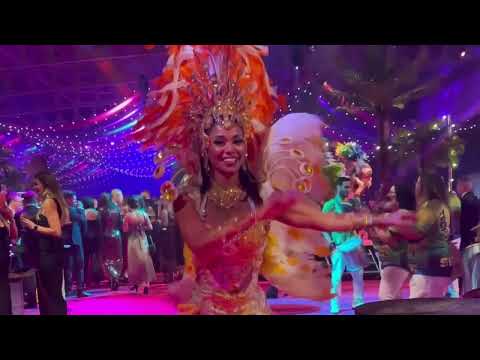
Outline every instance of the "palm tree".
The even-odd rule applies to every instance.
[[[391,135],[393,114],[396,109],[403,110],[410,103],[434,92],[444,85],[458,77],[462,72],[458,70],[443,72],[446,66],[452,63],[447,46],[441,47],[418,46],[414,47],[368,45],[370,46],[344,46],[338,47],[335,59],[345,91],[339,91],[324,82],[324,90],[337,100],[338,108],[360,117],[370,114],[374,115],[377,123],[378,134],[380,179],[381,187],[380,196],[391,187],[391,175],[390,158],[388,149]]]

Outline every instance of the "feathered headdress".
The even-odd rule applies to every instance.
[[[340,158],[345,160],[356,161],[364,161],[368,160],[368,157],[362,149],[360,145],[354,142],[344,143],[338,143],[336,147],[335,152],[336,156]]]
[[[248,160],[252,170],[256,169],[260,148],[269,127],[273,122],[275,113],[278,109],[282,100],[278,97],[275,89],[271,85],[262,57],[268,55],[268,48],[264,46],[250,45],[168,45],[169,58],[161,76],[153,81],[153,88],[148,96],[144,117],[139,121],[133,134],[135,140],[142,142],[144,147],[155,147],[162,150],[163,155],[174,155],[188,173],[194,176],[199,174],[201,157],[205,150],[207,141],[206,131],[214,125],[220,125],[228,128],[233,125],[239,125],[243,128],[248,148]]]
[[[373,172],[371,167],[367,162],[368,156],[357,142],[349,142],[347,143],[337,143],[335,150],[335,154],[339,161],[344,164],[345,171],[345,175],[352,178],[353,182],[352,192],[349,197],[360,197],[365,190],[371,187],[372,183],[372,176]],[[335,168],[332,168],[331,172],[339,171]]]

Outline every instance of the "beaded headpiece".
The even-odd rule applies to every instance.
[[[162,153],[157,158],[157,174],[163,165],[158,159],[166,159],[173,154],[190,176],[199,176],[201,157],[207,146],[208,130],[217,125],[227,128],[237,125],[243,129],[247,147],[250,169],[256,169],[260,148],[282,100],[271,85],[262,57],[268,55],[268,48],[264,46],[248,45],[170,45],[168,62],[160,76],[154,80],[147,100],[144,117],[139,121],[133,134],[135,140],[141,142],[144,147],[155,147]]]

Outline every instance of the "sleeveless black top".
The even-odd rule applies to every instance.
[[[9,252],[10,246],[9,247],[10,242],[8,229],[4,226],[0,228],[0,255],[8,257],[9,256]]]
[[[63,252],[64,248],[64,241],[63,236],[60,238],[53,236],[42,234],[36,232],[37,240],[37,248],[35,252],[39,253],[54,253]],[[43,214],[39,214],[34,220],[36,225],[44,227],[50,227],[48,220]],[[62,214],[62,209],[57,199],[51,198],[56,202],[58,214],[61,220]],[[62,227],[62,234],[65,232],[64,229],[66,227]]]

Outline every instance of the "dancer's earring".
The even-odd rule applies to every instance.
[[[242,170],[243,170],[248,173],[248,154],[246,154],[244,158],[242,166]]]

